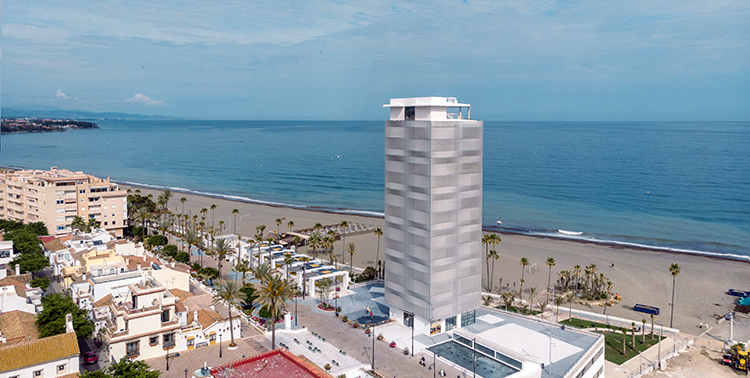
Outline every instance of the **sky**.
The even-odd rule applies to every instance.
[[[447,96],[472,105],[472,118],[495,121],[750,121],[750,4],[747,0],[625,1],[382,1],[185,1],[171,2],[130,0],[126,1],[27,0],[2,3],[2,106],[29,109],[59,109],[163,115],[194,119],[289,120],[384,120],[389,114],[382,106],[392,97]]]

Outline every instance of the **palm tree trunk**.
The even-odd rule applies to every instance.
[[[275,350],[275,332],[276,316],[273,316],[271,320],[272,322],[272,350]]]
[[[380,236],[378,235],[377,247],[376,256],[376,260],[375,264],[377,264],[379,260],[379,250],[380,240]]]
[[[232,316],[232,312],[231,314],[232,308],[230,304],[228,307],[229,318],[230,328],[231,341],[230,346],[234,346],[235,345],[233,331]]]
[[[673,324],[674,305],[675,287],[675,283],[676,275],[673,275],[673,285],[672,296],[671,307],[670,324],[670,328],[672,328]]]

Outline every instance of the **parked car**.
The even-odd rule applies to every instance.
[[[98,362],[98,357],[95,352],[91,351],[90,351],[83,353],[83,360],[85,364],[93,364]]]
[[[735,296],[743,298],[750,296],[750,292],[749,291],[745,291],[733,289],[729,289],[727,293],[728,295]]]

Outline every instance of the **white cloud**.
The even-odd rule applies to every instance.
[[[127,100],[127,102],[136,104],[140,104],[150,106],[158,106],[165,105],[165,103],[164,102],[159,100],[155,100],[146,95],[145,95],[138,93],[131,98]]]
[[[61,91],[61,89],[58,89],[56,93],[56,97],[58,98],[65,99],[69,99],[69,98],[66,94]]]

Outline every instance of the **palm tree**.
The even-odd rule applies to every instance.
[[[136,213],[136,217],[139,221],[143,230],[141,235],[141,239],[145,239],[145,235],[147,234],[147,224],[152,215],[148,210],[148,209],[144,207],[139,207],[141,208],[138,208]]]
[[[377,242],[376,259],[376,263],[380,261],[379,258],[379,253],[380,239],[383,234],[383,230],[380,228],[376,228],[374,231],[374,232],[377,237]]]
[[[579,288],[579,276],[581,268],[580,265],[575,265],[573,270],[575,281],[575,289],[574,287],[575,292],[578,292]]]
[[[346,236],[346,229],[349,225],[349,221],[344,220],[340,222],[340,226],[342,230],[342,261],[345,265],[345,258],[344,251],[346,247],[345,234]]]
[[[236,236],[237,232],[237,215],[239,214],[239,210],[235,208],[231,212],[234,217],[234,233]]]
[[[294,258],[292,257],[291,253],[286,253],[284,258],[284,262],[286,266],[286,279],[289,280],[289,270],[291,266],[294,262]]]
[[[235,268],[235,271],[241,274],[242,274],[242,282],[243,286],[245,286],[246,280],[246,274],[251,271],[248,261],[249,260],[241,259]]]
[[[572,303],[573,303],[575,298],[575,294],[574,293],[570,293],[566,295],[565,299],[566,301],[569,305],[569,318],[572,318]]]
[[[494,275],[495,265],[494,261],[495,261],[499,259],[499,255],[495,249],[491,250],[489,254],[490,260],[493,260],[490,278],[489,283],[489,292],[492,292],[492,283],[494,280]]]
[[[187,198],[183,197],[180,200],[180,201],[182,204],[182,214],[186,213],[184,211],[185,203],[187,200]]]
[[[276,227],[277,225],[276,234],[276,240],[277,244],[279,239],[280,239],[279,228],[283,222],[284,221],[282,220],[286,218],[278,218],[275,221]]]
[[[635,322],[631,322],[631,329],[632,339],[631,346],[633,350],[636,350],[635,343]]]
[[[212,249],[212,254],[218,258],[218,265],[219,277],[221,277],[221,272],[224,260],[228,254],[232,252],[230,243],[225,239],[221,239],[215,240],[214,245]]]
[[[100,227],[100,221],[95,218],[89,218],[86,227],[86,231],[89,232],[94,229],[96,229]]]
[[[255,245],[257,246],[258,250],[258,259],[260,265],[261,259],[261,251],[260,247],[264,240],[261,234],[256,234],[255,237]],[[270,258],[270,247],[269,250],[269,254],[268,263],[270,264],[271,259]]]
[[[200,236],[193,230],[190,230],[190,229],[183,233],[182,238],[185,243],[188,247],[188,254],[191,254],[191,249],[193,245],[197,245],[195,244],[200,240]],[[202,266],[202,252],[201,254],[201,268]]]
[[[672,298],[671,307],[670,324],[670,328],[672,328],[673,322],[674,306],[675,286],[676,276],[680,274],[681,270],[681,268],[678,264],[674,263],[669,266],[669,271],[673,278],[673,283]]]
[[[164,199],[164,211],[167,212],[168,212],[168,203],[171,198],[172,198],[173,194],[169,189],[165,189],[162,194],[162,196]]]
[[[488,287],[489,285],[491,289],[492,287],[492,281],[490,281],[490,236],[489,234],[486,234],[482,235],[482,243],[484,246],[484,261],[486,267],[487,265],[487,277]]]
[[[166,220],[164,220],[159,223],[158,228],[159,230],[166,239],[166,234],[170,227],[170,223]]]
[[[283,279],[276,275],[271,275],[261,288],[258,300],[259,304],[266,306],[271,310],[272,316],[272,350],[275,350],[275,321],[280,313],[286,310],[286,300],[293,297],[295,289],[294,288],[289,281]]]
[[[269,263],[263,262],[258,265],[253,269],[251,271],[255,278],[263,284],[274,274],[274,270]]]
[[[489,254],[491,258],[495,260],[499,259],[499,256],[495,250],[496,245],[500,243],[503,240],[497,234],[493,233],[488,235],[488,242],[492,247],[492,249]],[[494,264],[493,262],[492,269],[492,277],[489,282],[490,290],[491,292],[492,286],[491,282],[494,280]]]
[[[523,289],[522,291],[524,280],[525,268],[529,265],[529,261],[526,257],[522,257],[520,261],[520,265],[522,266],[522,275],[520,283],[520,291],[518,292],[522,293]]]
[[[231,340],[230,347],[235,347],[236,345],[234,341],[232,318],[232,307],[240,307],[240,300],[242,299],[243,295],[238,285],[236,285],[236,281],[230,280],[226,281],[224,280],[220,280],[216,288],[216,292],[213,296],[212,304],[217,305],[226,304],[228,308],[229,319]]]
[[[627,329],[623,327],[622,329],[621,327],[621,331],[623,335],[622,341],[623,339],[623,354],[624,356],[627,352],[626,351],[626,343]]]
[[[350,255],[350,274],[353,274],[353,255],[355,254],[357,246],[354,242],[349,242],[347,246],[347,251]]]
[[[650,314],[651,322],[651,340],[655,339],[654,338],[654,320],[655,316],[654,314]]]
[[[262,237],[263,237],[265,229],[266,229],[266,225],[265,224],[261,224],[257,226],[256,227],[256,234],[261,236]]]
[[[225,221],[221,220],[219,222],[219,230],[220,234],[223,234],[224,230],[224,228],[223,230],[224,222]]]
[[[290,234],[293,230],[294,226],[294,222],[291,220],[287,222],[287,227],[289,228],[290,232]]]
[[[75,216],[70,226],[74,229],[78,229],[79,231],[85,228],[86,227],[86,223],[83,219],[83,218],[79,216]]]
[[[536,293],[537,289],[536,287],[533,287],[529,288],[529,293],[530,297],[529,298],[530,307],[533,311],[533,304],[534,306],[533,299],[533,298]]]
[[[559,306],[563,304],[565,300],[565,298],[561,296],[559,296],[554,298],[554,303],[557,309],[555,318],[555,322],[559,321],[558,320],[559,310]]]
[[[217,205],[213,204],[210,205],[210,209],[212,212],[212,227],[216,226],[215,225],[214,220],[215,222],[215,210],[217,207]]]
[[[551,281],[551,270],[555,265],[555,259],[551,257],[549,257],[546,261],[546,265],[548,266],[549,270],[548,278],[547,293],[547,297],[546,302],[549,302],[550,287]]]
[[[644,317],[642,320],[642,344],[645,344],[645,330],[646,320]]]
[[[302,241],[302,239],[299,235],[295,235],[293,239],[293,243],[295,247],[295,251],[296,251],[299,245]]]
[[[301,256],[300,260],[303,264],[302,263],[303,277],[302,284],[303,288],[302,292],[303,300],[305,299],[307,283],[306,282],[306,265],[310,260],[310,258],[306,256]]]

